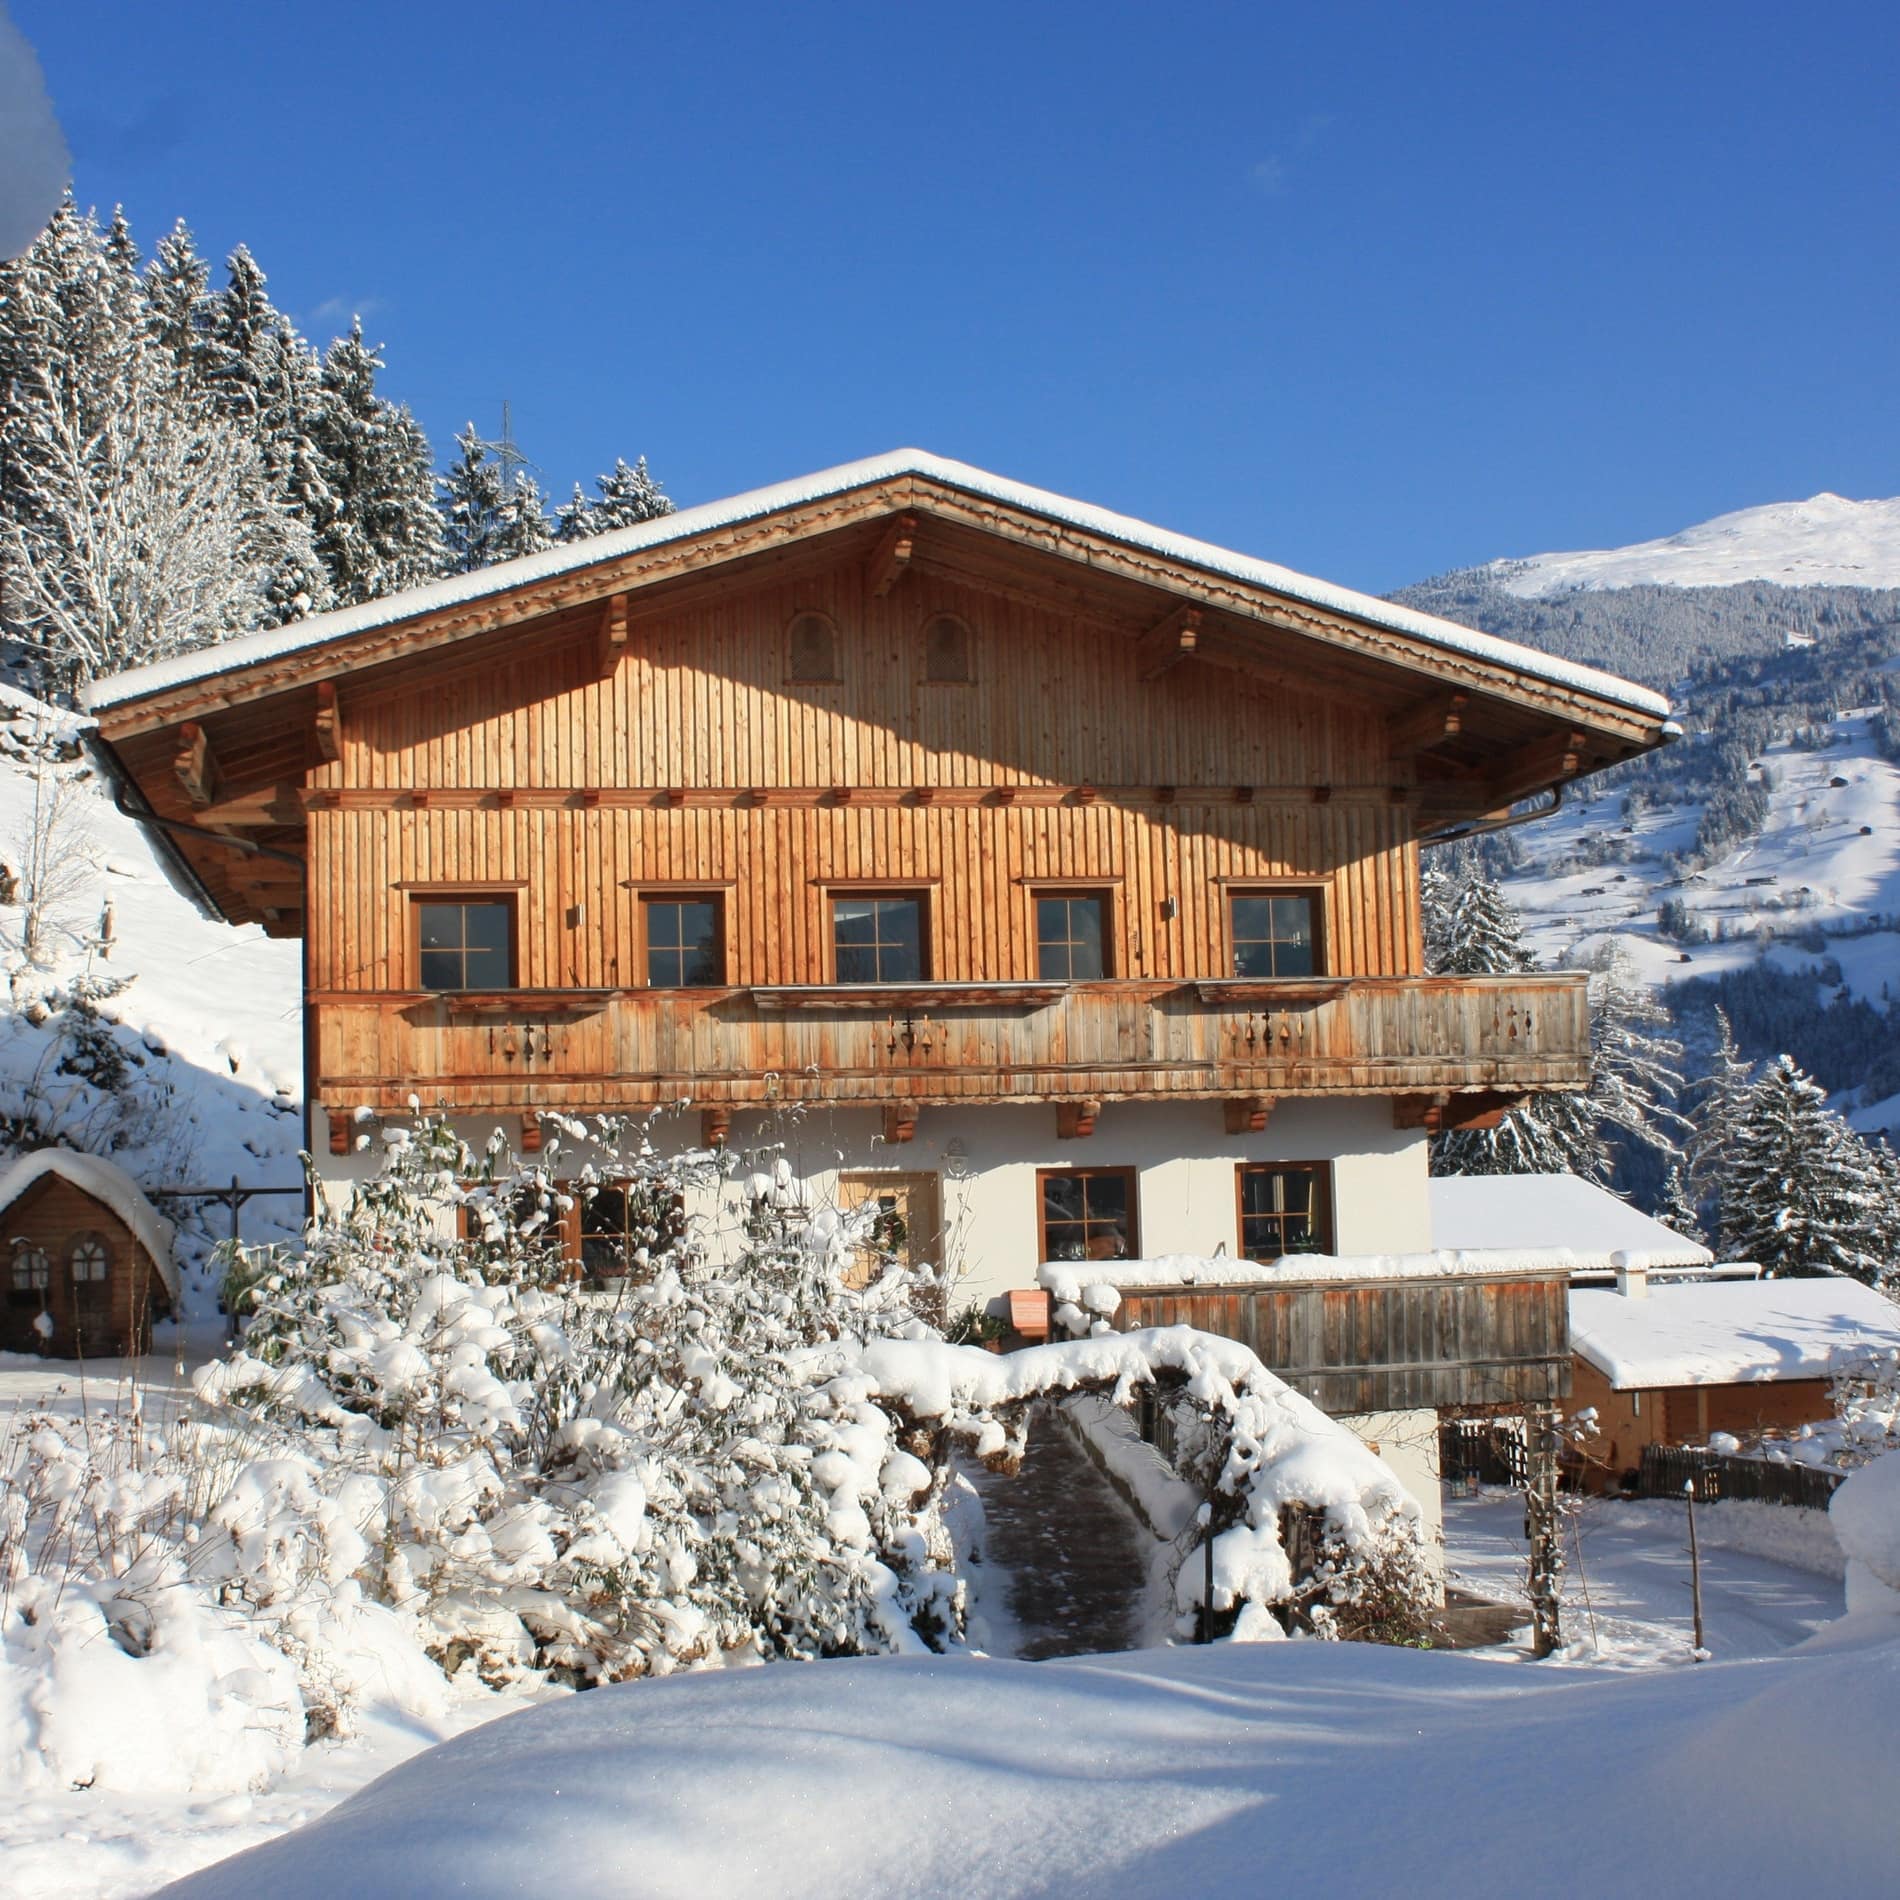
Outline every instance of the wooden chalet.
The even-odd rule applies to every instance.
[[[1506,813],[1670,736],[1666,702],[1612,677],[940,458],[905,450],[151,666],[93,688],[100,737],[130,790],[225,917],[307,943],[307,1088],[321,1159],[339,1180],[356,1171],[353,1116],[406,1114],[410,1097],[532,1137],[537,1110],[638,1109],[690,1099],[705,1138],[741,1143],[774,1126],[816,1194],[880,1199],[923,1254],[951,1257],[978,1300],[1033,1283],[1039,1259],[1318,1246],[1346,1253],[1430,1248],[1424,1144],[1431,1129],[1492,1119],[1528,1091],[1586,1086],[1590,1035],[1581,973],[1455,979],[1424,974],[1418,887],[1420,844]]]

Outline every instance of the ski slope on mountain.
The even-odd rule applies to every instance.
[[[49,906],[49,931],[37,965],[24,954],[24,906],[0,902],[0,953],[9,974],[10,1005],[0,1012],[0,1119],[15,1125],[3,1147],[9,1153],[48,1134],[81,1149],[107,1153],[150,1194],[172,1187],[229,1184],[298,1186],[302,1177],[301,987],[299,946],[209,918],[174,876],[144,830],[115,809],[108,788],[77,744],[83,724],[10,689],[0,689],[0,859],[17,872],[29,863],[28,840],[47,812],[55,778],[69,784],[56,855],[66,861],[65,897]],[[130,1072],[120,1088],[100,1091],[72,1071],[71,1012],[59,1008],[75,979],[129,979],[122,990],[96,1004]],[[166,1205],[178,1223],[188,1311],[195,1321],[208,1318],[209,1290],[192,1270],[229,1226],[225,1210],[201,1200]],[[245,1239],[265,1240],[294,1234],[301,1225],[301,1202],[289,1195],[251,1201],[242,1214]],[[42,765],[35,760],[43,740],[52,740],[56,754]]]
[[[1825,492],[1805,501],[1768,504],[1728,513],[1662,538],[1615,549],[1547,553],[1493,562],[1484,570],[1504,591],[1526,599],[1647,584],[1706,588],[1759,580],[1785,586],[1900,587],[1900,497],[1858,501]]]

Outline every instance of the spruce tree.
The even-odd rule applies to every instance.
[[[177,220],[172,231],[158,241],[153,260],[145,274],[148,321],[153,341],[171,358],[181,385],[203,386],[210,366],[207,357],[212,317],[208,262],[197,252],[193,236],[183,219]]]
[[[313,435],[328,495],[326,514],[318,529],[318,546],[340,604],[354,604],[419,584],[442,571],[442,524],[434,505],[434,480],[426,438],[408,409],[378,397],[374,384],[384,359],[365,342],[359,318],[347,336],[335,340],[323,361],[321,405]]]
[[[1618,942],[1612,942],[1598,958],[1590,979],[1592,1062],[1591,1098],[1601,1122],[1669,1158],[1678,1155],[1677,1138],[1690,1127],[1671,1105],[1683,1086],[1681,1044],[1662,1032],[1671,1020]]]
[[[1741,1056],[1726,1010],[1716,1006],[1717,1044],[1708,1069],[1692,1088],[1688,1106],[1691,1133],[1684,1147],[1687,1191],[1698,1210],[1710,1208],[1721,1194],[1733,1140],[1741,1125],[1746,1100],[1752,1084],[1752,1067]]]
[[[470,421],[455,438],[459,456],[437,481],[438,503],[443,519],[444,572],[467,573],[490,565],[495,559],[505,501],[500,469]]]
[[[1656,1219],[1686,1240],[1696,1244],[1706,1244],[1706,1236],[1702,1227],[1699,1212],[1690,1196],[1681,1166],[1671,1166],[1665,1179],[1661,1200],[1655,1211]]]
[[[1750,1090],[1730,1150],[1721,1202],[1721,1243],[1730,1258],[1757,1261],[1771,1278],[1846,1274],[1877,1285],[1891,1273],[1892,1259],[1887,1250],[1895,1224],[1891,1168],[1826,1104],[1825,1093],[1784,1053]]]
[[[565,542],[587,538],[671,514],[674,506],[649,471],[644,456],[631,467],[617,457],[613,471],[596,478],[597,499],[588,499],[577,482],[570,501],[556,512],[555,539]]]

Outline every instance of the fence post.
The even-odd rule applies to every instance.
[[[1197,1521],[1202,1528],[1203,1586],[1196,1642],[1207,1645],[1214,1640],[1214,1611],[1213,1607],[1214,1571],[1213,1503],[1211,1497],[1198,1508]]]
[[[1695,1481],[1691,1478],[1685,1481],[1683,1489],[1686,1496],[1691,1559],[1694,1644],[1694,1659],[1698,1662],[1708,1657],[1704,1642],[1703,1610],[1699,1562],[1699,1551],[1695,1519]]]
[[[1528,1461],[1526,1492],[1526,1530],[1530,1551],[1529,1595],[1532,1614],[1534,1658],[1544,1659],[1562,1645],[1559,1582],[1562,1565],[1561,1535],[1558,1510],[1559,1432],[1557,1408],[1547,1403],[1525,1408]]]

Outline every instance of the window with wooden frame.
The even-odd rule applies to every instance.
[[[1331,1172],[1329,1163],[1242,1163],[1237,1169],[1238,1235],[1240,1256],[1254,1261],[1270,1261],[1294,1254],[1329,1253],[1333,1250]]]
[[[1132,1168],[1042,1170],[1037,1174],[1041,1259],[1052,1261],[1078,1261],[1128,1258],[1138,1255],[1136,1216],[1136,1170]]]
[[[1269,889],[1233,889],[1228,892],[1228,917],[1232,974],[1243,980],[1310,976],[1322,973],[1319,893],[1309,890]]]
[[[417,981],[419,989],[441,992],[506,990],[516,987],[516,911],[514,895],[431,893],[412,897]]]
[[[576,1253],[584,1280],[596,1284],[645,1281],[651,1277],[653,1256],[676,1250],[686,1236],[687,1224],[683,1198],[675,1191],[662,1190],[641,1182],[609,1182],[590,1190],[576,1190],[578,1210]]]
[[[787,676],[794,683],[835,683],[841,679],[840,643],[837,628],[826,615],[807,611],[793,618],[787,633]]]
[[[723,987],[726,983],[722,894],[708,893],[642,895],[641,908],[647,986],[654,988]]]
[[[927,909],[925,893],[913,891],[835,893],[831,898],[834,980],[840,984],[901,984],[928,981]]]
[[[9,1294],[11,1304],[44,1308],[51,1282],[51,1262],[44,1249],[31,1243],[20,1243],[15,1246],[11,1263]]]
[[[1112,975],[1110,951],[1111,896],[1106,890],[1048,889],[1032,891],[1037,954],[1037,975],[1040,980],[1069,982],[1099,979]]]
[[[928,619],[923,630],[925,682],[936,684],[969,684],[974,682],[973,638],[968,624],[959,617],[951,614],[937,614]]]

